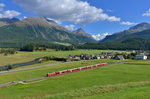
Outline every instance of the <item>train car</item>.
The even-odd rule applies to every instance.
[[[67,70],[63,70],[65,71],[61,71],[61,74],[63,74],[67,73]]]
[[[91,66],[87,66],[87,69],[91,69],[92,67]]]
[[[70,69],[66,71],[68,72],[66,73],[69,73],[73,71]]]
[[[77,69],[72,69],[72,72],[78,71],[82,69],[80,68],[75,68]]]
[[[87,69],[87,67],[82,67],[81,70],[83,70]]]
[[[98,66],[96,65],[91,66],[94,68],[95,68]]]
[[[60,72],[56,72],[55,72],[57,76],[58,74],[59,76]]]
[[[56,75],[56,73],[49,73],[48,72],[47,77]]]

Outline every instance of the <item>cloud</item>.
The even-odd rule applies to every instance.
[[[126,22],[122,22],[119,24],[124,25],[133,25],[138,23],[133,23],[128,21]]]
[[[96,40],[99,41],[103,39],[107,36],[110,35],[110,34],[106,32],[107,33],[105,33],[94,35],[91,36]]]
[[[115,21],[120,21],[122,19],[118,18],[114,17],[116,16],[111,16],[113,17],[108,17],[108,21],[112,22]]]
[[[6,6],[4,5],[6,4],[0,3],[0,18],[11,18],[19,16],[21,13],[18,12],[13,10],[5,10],[2,8]]]
[[[0,12],[4,11],[3,10],[3,8],[0,8]]]
[[[150,16],[150,9],[144,13],[143,16]]]
[[[0,2],[0,7],[5,7],[5,4],[1,3]]]
[[[114,21],[120,21],[120,18],[118,18],[114,16],[110,16],[103,12],[103,9],[97,8],[93,6],[92,6],[87,2],[86,2],[79,0],[13,0],[27,11],[32,12],[38,15],[38,16],[42,16],[53,19],[59,21],[63,22],[64,21],[68,21],[72,22],[76,24],[82,25],[86,25],[95,22],[105,20],[107,20],[111,22]]]
[[[105,10],[108,12],[114,12],[110,9]]]
[[[23,19],[27,18],[28,17],[24,16]]]
[[[6,10],[8,11],[4,11],[0,13],[0,18],[11,18],[19,16],[21,13],[18,12],[13,10]]]
[[[65,25],[64,27],[69,30],[73,31],[77,29],[75,25]]]

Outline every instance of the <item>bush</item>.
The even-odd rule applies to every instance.
[[[13,66],[12,65],[8,65],[8,70],[11,69],[13,69]]]

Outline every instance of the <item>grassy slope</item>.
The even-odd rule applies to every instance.
[[[2,66],[10,64],[19,63],[26,62],[34,60],[34,58],[28,56],[30,55],[30,54],[26,52],[27,53],[21,52],[18,53],[13,55],[3,56],[5,55],[0,55],[0,66]]]
[[[148,62],[146,65],[140,64],[116,64],[109,66],[92,69],[84,71],[67,74],[66,75],[56,76],[52,77],[40,82],[24,85],[21,84],[12,86],[7,88],[1,88],[0,91],[0,98],[15,99],[19,98],[17,99],[28,97],[34,99],[33,97],[37,96],[38,97],[48,97],[46,99],[50,98],[51,95],[61,94],[65,94],[65,92],[71,92],[74,90],[82,89],[86,88],[90,88],[94,86],[100,86],[112,84],[121,84],[130,82],[134,82],[145,81],[150,80],[150,71],[149,73],[150,66]],[[122,90],[124,91],[120,91],[117,93],[111,93],[107,95],[109,96],[111,97],[111,96],[116,94],[117,95],[112,97],[115,99],[117,96],[121,95],[128,96],[128,93],[124,92],[127,90]],[[126,89],[133,93],[132,95],[133,96],[138,93],[136,87],[133,89]],[[106,94],[101,94],[103,95],[92,96],[92,98],[98,99],[102,96],[107,99],[107,96]],[[141,87],[139,87],[142,92],[145,90],[147,90],[149,91],[147,87],[145,87],[145,89]],[[59,99],[66,99],[66,96],[62,97]],[[77,93],[72,93],[72,96],[75,96],[76,94]],[[90,97],[87,97],[87,99],[91,99]],[[71,64],[77,66],[79,65]],[[39,74],[43,72],[38,72]],[[6,75],[8,76],[12,75],[11,73],[10,75]],[[142,98],[142,94],[138,94],[141,95]],[[137,92],[137,93],[135,93],[133,92]],[[135,99],[137,99],[136,96]]]
[[[130,88],[124,89],[120,91],[110,93],[102,94],[91,96],[86,97],[82,98],[84,97],[80,98],[76,98],[79,99],[150,99],[150,85],[141,87],[134,88]],[[44,98],[47,99],[49,98]]]
[[[88,51],[86,50],[82,50],[66,51],[55,51],[51,50],[50,52],[18,52],[18,53],[14,55],[10,55],[6,56],[0,55],[0,66],[11,64],[26,62],[34,60],[36,58],[50,55],[54,56],[63,57],[67,57],[69,54],[72,55],[84,53],[91,54],[95,54],[103,52],[112,52],[112,50],[92,50]],[[121,51],[116,51],[119,52],[123,52]]]

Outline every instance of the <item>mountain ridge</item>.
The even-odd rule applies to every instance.
[[[107,36],[101,41],[99,42],[109,42],[116,41],[126,36],[130,36],[129,35],[144,31],[145,30],[146,30],[150,29],[150,23],[144,22],[143,23],[137,24],[137,25],[132,27],[127,30],[125,30],[121,32],[116,33],[112,35]]]
[[[73,32],[72,32],[57,24],[57,26],[55,25],[53,25],[48,22],[44,18],[38,17],[30,17],[13,23],[5,26],[0,27],[0,43],[3,42],[14,42],[16,43],[23,42],[57,42],[69,43],[74,44],[79,43],[96,42],[94,40],[83,35],[78,35]]]

